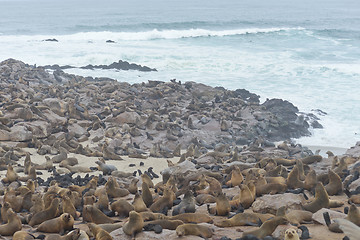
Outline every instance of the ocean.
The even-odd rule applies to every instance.
[[[305,145],[348,148],[360,140],[360,0],[266,0],[181,0],[155,0],[151,1],[139,0],[126,1],[120,0],[0,0],[0,61],[10,58],[14,58],[30,64],[43,65],[54,64],[78,66],[106,64],[123,60],[157,69],[157,72],[69,69],[67,72],[85,76],[108,77],[131,83],[146,82],[150,80],[168,81],[172,79],[200,82],[212,86],[222,86],[232,90],[244,88],[261,96],[262,102],[267,98],[280,98],[290,101],[303,112],[311,112],[318,116],[324,129],[312,129],[312,136],[294,140]],[[43,41],[55,38],[58,42]],[[110,39],[115,43],[106,43]],[[318,109],[327,113],[325,116]]]

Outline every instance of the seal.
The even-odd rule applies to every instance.
[[[316,187],[317,182],[317,178],[316,173],[314,169],[310,170],[312,171],[309,171],[305,178],[304,185],[304,189],[308,190],[310,191]]]
[[[152,195],[150,191],[147,183],[143,182],[142,185],[142,198],[147,207],[150,207],[153,203],[153,199]]]
[[[135,237],[136,233],[141,232],[144,225],[144,222],[142,216],[138,213],[134,211],[131,211],[129,214],[129,220],[123,225],[123,229],[124,233],[132,237],[133,238]]]
[[[30,209],[30,213],[35,214],[44,210],[45,207],[44,202],[40,194],[35,194],[32,196],[32,200],[33,204],[31,208]]]
[[[2,206],[1,209],[1,215],[2,223],[6,223],[8,222],[7,211],[12,208],[11,207],[10,203],[9,203],[5,201]]]
[[[18,232],[14,232],[16,233],[14,234],[12,239],[15,240],[31,240],[35,239],[35,236],[34,236],[29,233],[25,231],[16,231]]]
[[[214,203],[216,202],[216,198],[213,196],[209,194],[200,194],[198,195],[197,195],[195,199],[196,199],[196,202],[200,205],[206,204],[209,203]]]
[[[174,208],[172,213],[172,217],[173,216],[183,213],[193,213],[196,211],[195,206],[196,202],[194,197],[191,191],[189,189],[184,195],[184,197],[180,204],[175,207]]]
[[[22,228],[22,223],[20,219],[17,215],[12,209],[8,209],[7,211],[7,215],[8,221],[6,224],[2,225],[0,225],[0,235],[5,236],[11,236],[16,232],[21,230]]]
[[[94,163],[98,164],[98,170],[103,172],[104,175],[111,175],[111,174],[113,171],[117,171],[117,168],[115,166],[106,164],[104,162],[100,161],[97,161]]]
[[[203,238],[211,238],[213,234],[213,230],[210,228],[209,227],[196,224],[181,224],[183,225],[179,225],[176,229],[176,234],[180,237],[188,235],[192,235],[199,236]]]
[[[88,226],[90,230],[93,234],[94,235],[96,240],[111,240],[113,239],[108,232],[103,229],[95,224],[93,223],[88,223]]]
[[[228,219],[226,219],[215,223],[215,226],[221,227],[225,227],[244,226],[248,225],[251,226],[259,226],[260,223],[261,225],[261,221],[257,214],[251,213],[239,213]]]
[[[95,204],[95,206],[99,209],[104,212],[107,211],[109,211],[109,199],[107,194],[105,188],[102,188],[98,190],[100,191],[96,191],[94,195],[98,197],[98,201]]]
[[[343,184],[341,179],[340,176],[330,169],[328,170],[329,182],[325,187],[326,191],[327,191],[328,195],[336,195],[343,192]]]
[[[329,205],[329,197],[322,183],[320,182],[318,182],[315,189],[315,197],[310,203],[303,205],[303,207],[304,209],[313,213],[314,213],[322,208],[327,208]]]
[[[289,174],[287,180],[287,185],[289,189],[304,188],[304,184],[299,178],[299,169],[297,165],[295,165],[292,170]]]
[[[149,207],[152,212],[161,212],[166,206],[169,210],[172,207],[175,196],[174,192],[167,188],[166,187],[163,193],[163,196],[161,197]]]
[[[140,193],[136,193],[134,197],[134,199],[132,203],[132,204],[134,208],[133,210],[135,210],[137,212],[141,212],[148,211],[148,209],[145,204],[141,196],[141,195],[138,194]]]
[[[212,223],[213,221],[213,220],[209,215],[200,213],[185,213],[170,217],[167,219],[172,220],[180,220],[184,222],[185,223]]]
[[[131,182],[128,188],[127,188],[130,193],[132,194],[136,194],[138,191],[137,182],[138,184],[139,180],[138,178],[134,178]]]
[[[113,219],[112,219],[105,215],[105,214],[95,207],[90,205],[85,205],[83,208],[82,217],[83,215],[83,221],[92,222],[96,224],[111,223],[113,223],[117,221]]]
[[[77,240],[81,239],[79,238],[81,234],[80,233],[80,229],[74,229],[76,230],[72,231],[66,235],[62,236],[58,234],[50,234],[46,236],[44,240]]]
[[[70,198],[66,195],[62,196],[62,212],[64,213],[68,213],[75,219],[77,219],[78,215],[78,214],[74,205]]]
[[[58,233],[62,235],[63,234],[67,231],[73,229],[74,222],[74,218],[69,214],[67,213],[63,213],[63,214],[56,218],[45,221],[38,226],[37,231],[49,233]]]
[[[142,182],[145,182],[148,186],[150,188],[154,188],[154,185],[151,179],[148,175],[144,173],[144,174],[141,175]]]
[[[239,185],[243,182],[244,178],[239,167],[237,166],[235,166],[231,173],[231,178],[227,183],[226,181],[226,185],[232,187],[237,186],[241,186]]]
[[[33,227],[34,226],[48,220],[53,219],[56,215],[57,214],[60,201],[59,198],[54,198],[48,208],[35,214],[34,215],[29,222],[29,225]]]
[[[312,155],[301,159],[301,160],[303,164],[307,164],[308,165],[316,162],[320,162],[322,160],[322,156],[320,155]]]
[[[293,228],[288,228],[285,232],[285,240],[299,240],[299,238],[296,228],[292,227]]]
[[[279,208],[276,215],[279,216],[284,216],[288,221],[290,223],[293,225],[297,226],[301,224],[302,223],[311,222],[312,220],[313,213],[309,211],[299,210],[292,210],[287,213],[286,212],[286,206],[285,208],[284,206]]]
[[[19,177],[15,171],[14,170],[12,166],[13,165],[8,164],[7,170],[5,178],[4,178],[1,180],[5,183],[10,183],[16,181]]]
[[[264,222],[259,229],[257,229],[249,231],[243,233],[242,237],[249,236],[247,235],[252,235],[258,238],[262,239],[267,236],[272,235],[273,231],[274,232],[278,225],[284,224],[286,223],[286,219],[285,218],[280,216],[277,216]]]
[[[144,222],[144,228],[147,225],[151,224],[152,225],[160,225],[163,229],[176,230],[176,228],[180,225],[184,224],[185,223],[180,220],[173,220],[161,219],[157,219],[159,220],[155,220]]]
[[[225,195],[226,194],[222,193],[220,195],[216,197],[216,205],[214,209],[210,209],[208,204],[208,209],[209,213],[218,215],[219,216],[227,216],[231,210],[231,207],[229,201]]]
[[[134,206],[132,205],[127,201],[123,199],[121,199],[114,202],[110,205],[110,207],[113,212],[117,212],[119,216],[124,217],[128,217],[130,212],[134,210]]]
[[[124,188],[120,188],[117,183],[115,179],[112,177],[110,177],[106,183],[105,186],[106,191],[108,195],[109,196],[113,198],[124,197],[130,194],[128,190]]]

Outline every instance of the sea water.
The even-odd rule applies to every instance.
[[[353,146],[360,138],[360,0],[265,0],[150,0],[101,0],[0,0],[0,61],[10,58],[21,60],[29,64],[45,65],[52,64],[79,66],[106,64],[123,60],[157,69],[157,72],[70,69],[65,71],[85,76],[108,77],[131,83],[145,82],[149,80],[169,81],[171,79],[199,82],[213,86],[222,86],[232,90],[244,88],[261,96],[262,102],[267,98],[280,98],[290,101],[303,112],[312,112],[319,117],[324,129],[312,129],[312,136],[295,140],[306,145],[346,147]],[[55,38],[58,42],[43,41]],[[328,114],[323,115],[317,108]],[[115,43],[106,43],[110,39]]]

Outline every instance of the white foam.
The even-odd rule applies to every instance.
[[[245,28],[229,30],[212,30],[196,28],[187,29],[181,30],[162,30],[154,29],[150,31],[136,32],[111,32],[107,31],[97,32],[81,32],[73,34],[67,35],[6,35],[1,38],[11,40],[18,39],[26,39],[29,41],[39,41],[50,38],[55,38],[60,41],[105,41],[110,39],[116,41],[142,41],[158,39],[179,39],[183,38],[206,37],[218,37],[239,35],[263,33],[268,33],[285,31],[298,30],[303,30],[305,29],[300,27],[294,28]]]

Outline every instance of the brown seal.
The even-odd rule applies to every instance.
[[[297,165],[295,165],[292,170],[289,174],[287,180],[287,185],[289,189],[303,188],[304,187],[304,183],[300,180],[299,175],[299,169]]]
[[[4,202],[1,208],[1,215],[2,223],[7,223],[8,221],[7,212],[10,208],[11,210],[11,206],[10,203],[6,202]]]
[[[192,193],[189,189],[184,195],[184,197],[180,204],[175,207],[174,208],[172,214],[173,216],[176,215],[187,212],[193,212],[193,213],[197,210],[195,209],[196,201]]]
[[[113,177],[110,177],[106,183],[105,185],[106,191],[108,195],[109,196],[113,198],[124,197],[128,195],[129,195],[129,191],[127,189],[119,187],[117,182],[116,181]]]
[[[42,211],[35,214],[32,217],[29,223],[30,226],[33,226],[41,223],[47,220],[53,219],[56,215],[58,211],[58,209],[60,202],[59,198],[54,198],[48,208]]]
[[[329,182],[325,187],[326,191],[327,191],[328,195],[335,195],[341,193],[343,190],[343,184],[341,179],[340,176],[330,169],[328,170]]]
[[[7,211],[7,215],[8,221],[6,224],[2,225],[0,225],[0,235],[5,236],[11,236],[16,232],[22,229],[22,224],[20,219],[17,215],[12,209],[8,209]]]
[[[144,226],[149,225],[147,224],[159,225],[164,229],[174,230],[180,225],[184,224],[185,223],[180,220],[175,220],[161,219],[157,219],[159,220],[155,220],[144,222]]]
[[[314,213],[322,208],[327,208],[329,205],[329,197],[322,183],[320,182],[318,183],[317,184],[315,190],[315,199],[313,199],[310,203],[303,205],[304,209],[313,213]]]
[[[293,225],[297,226],[303,223],[309,222],[313,221],[312,220],[313,213],[309,211],[299,210],[290,210],[287,214],[286,211],[286,207],[284,206],[282,207],[280,207],[277,211],[277,216],[283,216]]]
[[[108,211],[109,209],[109,199],[107,194],[105,188],[101,188],[103,189],[96,190],[95,195],[96,196],[98,197],[98,201],[95,204],[96,207],[102,211]]]
[[[141,175],[142,181],[146,183],[149,187],[150,188],[154,188],[154,185],[151,179],[148,175],[144,173],[144,174]]]
[[[45,240],[78,240],[81,234],[80,233],[80,229],[74,229],[76,230],[72,231],[66,235],[62,236],[58,234],[50,234],[45,237]]]
[[[262,222],[261,221],[257,214],[251,213],[239,213],[228,219],[226,219],[216,223],[215,222],[215,226],[222,227],[244,226],[247,225],[257,225]]]
[[[259,229],[257,229],[249,231],[243,233],[242,237],[249,235],[252,235],[258,238],[262,239],[267,236],[272,235],[273,231],[274,232],[278,225],[285,224],[286,222],[285,218],[280,216],[277,216],[273,218],[266,221],[261,225]]]
[[[131,182],[128,188],[127,188],[130,193],[132,194],[136,194],[138,191],[137,182],[138,184],[139,180],[138,178],[134,178]]]
[[[232,187],[236,186],[240,186],[240,185],[244,179],[244,178],[239,167],[238,166],[234,166],[236,167],[232,170],[231,175],[231,179],[227,182],[226,183],[227,186],[231,186]]]
[[[183,225],[179,225],[176,229],[176,233],[179,237],[188,235],[192,235],[199,236],[203,238],[211,238],[213,234],[213,230],[210,228],[209,227],[196,224],[181,224]]]
[[[313,170],[309,171],[305,178],[304,185],[304,189],[309,190],[309,191],[316,187],[317,182],[317,178],[316,173],[314,169],[311,169]]]
[[[117,221],[113,219],[112,219],[107,216],[97,208],[93,206],[89,205],[85,205],[87,206],[84,206],[82,214],[83,218],[83,221],[92,222],[97,224],[108,223],[113,223]]]
[[[103,229],[95,224],[93,223],[88,223],[88,226],[90,230],[93,234],[94,235],[96,240],[111,240],[113,239],[108,232]]]
[[[155,202],[150,206],[150,210],[154,212],[161,212],[166,206],[169,210],[172,207],[174,199],[176,198],[174,192],[167,188],[166,187],[163,193],[163,196],[161,197]]]
[[[197,195],[195,199],[196,199],[196,202],[200,205],[206,204],[207,203],[214,203],[216,202],[216,198],[212,195],[208,194],[200,194],[198,195]]]
[[[144,225],[144,222],[142,216],[138,213],[134,211],[131,211],[129,214],[129,220],[123,225],[123,229],[124,233],[130,236],[135,237],[136,233],[141,232]]]
[[[63,214],[56,218],[45,221],[38,226],[37,231],[49,233],[55,233],[64,234],[66,231],[74,229],[73,228],[74,223],[74,219],[70,214],[66,213],[63,213]]]
[[[152,195],[150,191],[147,183],[143,182],[142,185],[142,198],[147,207],[150,207],[153,203],[153,199]]]
[[[180,220],[184,222],[185,223],[212,223],[213,221],[213,220],[209,215],[200,213],[185,213],[181,214],[167,218],[170,220]]]
[[[16,231],[18,232],[14,232],[16,233],[14,234],[12,239],[15,240],[31,240],[35,239],[35,237],[26,231]]]
[[[134,210],[137,212],[143,212],[148,210],[148,207],[147,209],[146,205],[143,200],[141,195],[138,194],[140,193],[136,193],[133,201],[132,204],[134,206]]]
[[[322,160],[322,156],[320,155],[312,155],[301,159],[302,163],[304,164],[308,164],[308,165],[316,162],[320,162]]]
[[[165,215],[161,213],[153,213],[149,211],[150,212],[140,212],[140,214],[142,217],[144,221],[148,221],[162,219],[167,219],[169,218]]]
[[[31,208],[30,209],[30,213],[35,214],[44,210],[45,207],[44,202],[40,194],[36,194],[32,195],[32,200],[33,204]]]
[[[74,205],[70,198],[66,195],[65,194],[62,198],[62,212],[64,213],[68,213],[75,219],[77,219],[78,215],[78,214]]]
[[[13,165],[8,164],[7,170],[5,178],[4,178],[1,180],[5,183],[10,183],[16,181],[19,177],[15,171],[14,170],[12,166]]]
[[[212,209],[208,208],[209,213],[218,215],[219,216],[227,216],[231,210],[231,207],[228,199],[227,198],[224,193],[221,193],[220,195],[216,197],[216,205],[214,209]]]
[[[132,205],[127,201],[123,199],[121,199],[112,203],[110,207],[113,212],[117,212],[119,216],[126,217],[128,217],[130,212],[134,210],[134,206]]]

